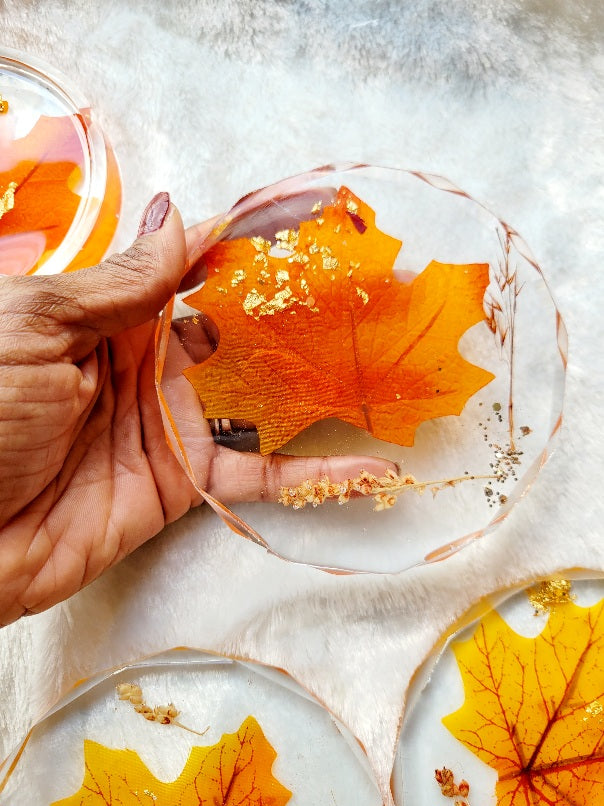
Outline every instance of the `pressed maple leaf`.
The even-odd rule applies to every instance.
[[[91,741],[84,742],[85,775],[82,787],[73,796],[55,802],[52,806],[139,806],[144,803],[153,806],[198,806],[204,804],[215,806],[286,806],[292,794],[272,776],[271,768],[277,754],[265,737],[257,721],[251,715],[243,723],[237,733],[225,734],[216,745],[209,747],[193,747],[181,775],[174,782],[162,782],[152,774],[134,751],[111,749]]]
[[[444,725],[479,758],[498,772],[497,806],[593,806],[604,802],[604,601],[585,609],[569,603],[553,610],[542,633],[533,639],[519,635],[494,611],[484,618],[470,639],[453,645],[465,688],[465,702],[459,710],[444,718]]]
[[[24,273],[34,269],[46,260],[64,239],[76,215],[81,199],[76,190],[82,175],[82,147],[71,116],[42,117],[25,137],[6,141],[0,136],[0,197],[5,201],[0,207],[0,243],[2,251],[0,270],[4,273]]]
[[[198,392],[206,417],[248,420],[258,427],[261,454],[276,450],[314,421],[334,417],[365,429],[378,438],[403,445],[412,445],[416,428],[426,419],[460,413],[469,397],[494,378],[490,373],[466,361],[457,350],[458,341],[468,328],[484,319],[483,299],[488,280],[488,264],[453,265],[433,262],[410,283],[399,282],[392,268],[402,242],[377,230],[373,210],[342,186],[333,202],[312,219],[301,223],[299,229],[276,233],[274,245],[260,236],[219,242],[204,255],[209,275],[205,285],[185,300],[213,320],[219,331],[219,345],[210,358],[184,372]]]

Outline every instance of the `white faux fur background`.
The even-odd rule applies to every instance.
[[[350,160],[442,173],[519,230],[541,264],[568,328],[570,348],[564,423],[558,448],[527,496],[495,533],[441,563],[394,575],[335,576],[282,562],[232,534],[207,508],[191,513],[70,601],[0,631],[0,760],[23,736],[30,725],[78,678],[172,646],[185,645],[248,657],[287,669],[346,723],[364,744],[386,800],[398,728],[409,679],[440,635],[475,602],[497,590],[577,566],[604,572],[602,456],[604,252],[604,8],[598,0],[203,0],[137,2],[133,0],[0,0],[0,44],[39,56],[71,76],[95,107],[121,164],[125,200],[117,247],[132,240],[142,208],[156,191],[168,190],[188,225],[221,212],[250,190],[326,162]]]

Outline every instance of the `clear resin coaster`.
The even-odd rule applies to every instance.
[[[57,806],[123,804],[150,806],[174,806],[200,803],[217,806],[308,806],[379,806],[382,802],[361,747],[345,728],[285,673],[262,665],[218,657],[190,650],[175,650],[83,682],[45,719],[36,726],[20,750],[6,762],[0,775],[0,801],[8,806],[33,803]]]
[[[208,501],[236,530],[287,559],[333,569],[392,572],[444,557],[493,528],[521,497],[547,458],[560,423],[566,360],[566,332],[537,263],[518,233],[445,179],[419,173],[362,166],[329,167],[281,182],[245,197],[220,221],[199,249],[204,253],[187,278],[185,289],[165,312],[158,333],[157,383],[168,439],[189,476]],[[239,504],[225,511],[218,486],[210,497],[205,490],[208,468],[234,467],[226,488],[237,491],[237,478],[248,478],[250,450],[273,459],[256,473],[265,477],[264,497],[281,503]],[[317,472],[309,477],[302,471],[279,490],[271,488],[277,454],[341,457],[308,465]],[[345,460],[347,456],[380,458],[395,464],[378,469],[369,459]],[[241,450],[240,470],[231,454]]]
[[[395,806],[527,806],[593,805],[604,802],[604,579],[557,578],[538,582],[523,592],[509,596],[468,626],[456,632],[423,666],[409,692],[392,782]]]
[[[66,77],[38,59],[12,50],[0,49],[0,274],[50,274],[94,265],[103,257],[113,238],[117,225],[121,201],[121,185],[116,159],[100,128],[88,102]]]

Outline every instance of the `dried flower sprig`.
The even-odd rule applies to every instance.
[[[444,767],[441,770],[435,770],[435,778],[440,787],[442,794],[446,797],[455,798],[454,806],[469,806],[468,802],[466,799],[469,793],[470,785],[464,778],[456,785],[454,775],[451,769]]]
[[[166,706],[156,706],[152,708],[145,703],[143,697],[141,688],[138,684],[130,683],[121,683],[116,686],[117,693],[120,700],[127,701],[133,705],[135,711],[140,714],[149,721],[153,721],[162,724],[170,724],[197,735],[202,736],[209,730],[209,725],[204,731],[200,732],[190,728],[179,722],[176,718],[180,713],[172,703]]]
[[[454,478],[428,481],[419,481],[411,474],[401,476],[388,469],[381,478],[361,469],[358,477],[335,482],[326,477],[319,479],[308,479],[295,487],[280,487],[279,503],[294,509],[303,509],[308,503],[315,507],[330,499],[336,499],[340,505],[349,501],[352,494],[373,497],[375,502],[374,510],[379,511],[391,508],[396,502],[397,495],[412,490],[422,495],[427,488],[434,494],[446,487],[453,487],[464,481],[480,479],[496,479],[496,475],[466,475]]]
[[[515,450],[515,435],[513,394],[514,390],[515,323],[518,301],[523,285],[519,284],[517,269],[512,270],[510,265],[511,239],[511,231],[506,226],[503,232],[498,230],[498,237],[502,251],[502,257],[498,260],[497,265],[492,267],[493,275],[493,283],[489,288],[484,300],[486,321],[491,331],[498,337],[502,353],[506,356],[509,368],[508,407],[508,425],[511,450]]]

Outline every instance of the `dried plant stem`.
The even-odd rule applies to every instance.
[[[327,477],[320,479],[307,479],[296,487],[281,487],[279,502],[286,506],[291,506],[295,509],[300,509],[310,503],[314,508],[328,499],[337,499],[340,504],[346,503],[353,494],[373,497],[376,504],[374,509],[378,511],[390,508],[395,504],[398,495],[411,490],[421,494],[428,488],[434,494],[447,487],[453,487],[462,482],[481,479],[495,480],[499,478],[498,474],[476,475],[467,474],[451,478],[426,481],[419,481],[411,475],[400,476],[388,469],[383,477],[378,477],[362,469],[358,477],[334,483]]]
[[[510,316],[512,323],[510,330],[509,348],[510,354],[510,370],[508,400],[508,423],[510,448],[512,451],[516,450],[514,435],[515,431],[514,420],[514,408],[513,403],[514,381],[513,363],[514,355],[515,329],[514,324],[517,306],[518,291],[515,291],[511,305],[511,312]]]
[[[394,491],[400,493],[410,490],[421,492],[429,488],[435,492],[448,486],[452,487],[461,482],[475,480],[494,480],[498,477],[494,474],[466,475],[438,480],[422,481],[417,481],[404,483],[400,488],[388,486],[375,489],[375,493],[378,494]]]
[[[210,726],[206,727],[203,731],[197,731],[189,727],[184,725],[178,721],[172,720],[170,724],[172,724],[184,730],[199,736],[204,736],[208,731]]]
[[[501,350],[507,358],[509,369],[508,402],[507,407],[510,450],[515,451],[515,432],[513,394],[514,390],[515,323],[517,308],[517,301],[522,288],[519,284],[516,270],[511,273],[510,262],[510,255],[511,245],[510,232],[507,228],[498,234],[503,256],[493,271],[493,279],[496,286],[496,291],[489,290],[489,294],[485,301],[485,310],[487,322],[492,332],[498,336]]]
[[[138,684],[128,683],[119,683],[116,688],[119,699],[130,702],[133,706],[135,711],[140,714],[149,721],[153,721],[162,724],[171,724],[182,729],[199,736],[203,736],[209,730],[209,726],[202,732],[193,729],[180,723],[176,718],[179,712],[172,703],[166,706],[156,706],[152,708],[144,702],[141,688]]]

